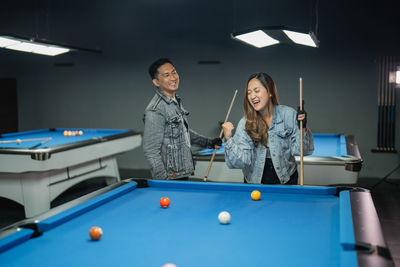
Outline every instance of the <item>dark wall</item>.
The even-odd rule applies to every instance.
[[[298,103],[299,76],[303,78],[303,93],[309,118],[309,125],[313,132],[349,133],[356,136],[364,163],[361,175],[365,177],[383,176],[400,162],[399,154],[375,154],[370,151],[376,146],[378,67],[375,61],[378,56],[399,54],[396,37],[380,32],[376,34],[382,42],[370,37],[362,26],[391,25],[393,12],[386,7],[373,11],[375,6],[359,5],[355,2],[320,3],[319,28],[320,49],[290,45],[279,45],[262,49],[256,49],[230,39],[229,35],[233,26],[243,22],[243,13],[233,13],[236,4],[230,0],[228,5],[209,6],[201,4],[190,6],[180,1],[171,1],[177,7],[171,11],[174,16],[167,16],[167,7],[150,7],[147,2],[138,2],[142,9],[129,8],[120,3],[86,6],[47,7],[48,20],[39,21],[39,30],[44,33],[48,21],[53,38],[82,45],[103,48],[103,54],[77,52],[57,57],[47,57],[31,55],[0,49],[0,73],[18,79],[18,106],[20,130],[55,127],[131,128],[138,131],[143,129],[142,117],[144,109],[154,93],[147,71],[148,66],[156,57],[167,56],[173,60],[180,75],[181,81],[179,94],[183,97],[186,108],[190,111],[190,126],[204,135],[215,136],[219,134],[218,121],[223,121],[234,91],[238,88],[239,94],[230,119],[235,124],[243,114],[242,109],[243,91],[247,78],[251,73],[262,71],[269,73],[276,81],[281,104],[297,107]],[[140,148],[119,157],[119,165],[124,168],[148,168]],[[22,21],[12,24],[3,17],[10,30],[21,30],[27,33],[31,32]],[[198,60],[219,60],[220,64],[198,64]],[[397,104],[396,124],[397,140],[399,136],[399,104]],[[32,9],[28,7],[18,13],[32,16]]]

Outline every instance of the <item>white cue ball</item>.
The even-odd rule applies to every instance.
[[[231,216],[228,211],[223,211],[219,213],[218,218],[219,222],[222,224],[229,224],[230,222]]]
[[[21,139],[17,139],[16,142],[17,144],[21,144]]]

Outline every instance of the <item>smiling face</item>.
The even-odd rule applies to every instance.
[[[255,111],[262,113],[264,113],[268,111],[269,110],[269,106],[272,105],[271,99],[271,95],[263,85],[257,78],[253,78],[248,82],[247,91],[247,97],[248,101]]]
[[[178,89],[179,83],[179,76],[175,69],[173,65],[169,63],[165,63],[158,68],[156,76],[153,80],[153,84],[162,92],[171,98],[174,97],[175,93]]]

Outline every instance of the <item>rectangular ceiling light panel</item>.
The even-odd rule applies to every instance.
[[[261,30],[251,32],[234,36],[237,39],[254,46],[258,48],[260,48],[277,44],[280,42],[278,40],[274,39]]]
[[[59,55],[70,51],[70,49],[59,46],[42,43],[20,39],[14,37],[4,36],[0,36],[0,47],[14,50],[32,53],[44,55],[53,56]]]

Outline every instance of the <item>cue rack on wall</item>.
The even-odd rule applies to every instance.
[[[377,148],[372,150],[374,152],[379,152],[396,153],[395,146],[395,125],[396,103],[396,83],[395,79],[397,68],[399,64],[398,58],[393,56],[384,56],[386,57],[381,57],[376,61],[379,65],[379,74],[378,97],[378,102],[377,143]]]

